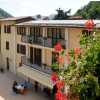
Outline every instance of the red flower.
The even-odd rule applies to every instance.
[[[56,83],[56,85],[58,89],[62,89],[64,86],[64,81],[62,80],[58,80]]]
[[[75,54],[79,54],[80,50],[80,48],[74,48],[74,52]]]
[[[51,79],[54,83],[55,82],[58,80],[58,76],[57,76],[56,72],[53,72],[51,75]]]
[[[92,19],[88,19],[90,20],[86,21],[85,25],[86,29],[91,30],[93,29],[94,25],[94,23]]]
[[[63,93],[62,92],[58,90],[56,94],[55,95],[55,100],[63,100]]]
[[[59,41],[54,47],[55,51],[60,52],[62,49],[61,43]]]
[[[66,96],[60,91],[59,92],[59,89],[55,95],[55,100],[68,100]]]

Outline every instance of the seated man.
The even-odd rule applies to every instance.
[[[14,87],[12,87],[14,92],[16,93],[20,93],[23,94],[24,93],[24,89],[25,89],[23,85],[19,84],[15,81],[14,80],[13,86]]]
[[[23,90],[24,88],[24,86],[19,84],[14,87],[19,90]]]
[[[24,91],[25,89],[23,85],[18,84],[18,85],[15,86],[15,87],[19,93],[24,94]]]

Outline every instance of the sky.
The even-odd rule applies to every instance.
[[[39,14],[46,16],[51,15],[49,14],[54,14],[56,13],[56,9],[59,8],[60,8],[67,11],[69,9],[71,9],[71,14],[74,14],[77,10],[78,9],[82,7],[87,4],[88,4],[89,1],[92,1],[90,0],[0,0],[0,8],[4,9],[6,11],[12,15],[15,16],[33,16]],[[93,0],[96,1],[97,1],[97,0]],[[99,2],[100,0],[98,0]]]

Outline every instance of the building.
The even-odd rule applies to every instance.
[[[15,53],[16,49],[16,43],[15,39],[16,35],[16,31],[14,25],[15,24],[22,22],[29,21],[33,19],[33,18],[29,16],[30,17],[15,17],[0,19],[1,34],[0,35],[0,46],[1,46],[0,50],[1,54],[0,52],[1,55],[0,55],[2,59],[0,60],[1,62],[1,66],[4,68],[13,72],[17,72],[15,70],[15,55],[16,51]]]
[[[52,85],[50,81],[50,74],[52,71],[50,67],[50,66],[55,60],[55,55],[53,47],[57,42],[61,42],[62,45],[64,49],[79,47],[80,47],[79,43],[80,39],[81,36],[84,30],[85,30],[84,25],[86,21],[87,20],[41,20],[35,21],[31,19],[28,19],[32,21],[30,21],[24,22],[27,21],[22,18],[20,20],[16,18],[8,18],[8,21],[7,19],[3,19],[0,21],[1,25],[1,32],[0,36],[1,40],[1,48],[0,52],[1,56],[1,67],[2,67],[6,70],[10,71],[23,77],[27,80],[30,79],[30,81],[34,83],[35,81],[38,82],[41,87],[44,86],[51,88],[52,88]],[[97,31],[99,28],[99,26],[100,20],[94,20],[95,26],[98,24]]]

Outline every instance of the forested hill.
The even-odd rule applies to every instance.
[[[90,19],[88,18],[95,19],[100,19],[100,1],[90,1],[89,3],[82,8],[78,10],[77,11],[75,14],[77,16],[81,16],[85,19]]]
[[[11,17],[13,16],[1,8],[0,9],[0,18],[4,18]]]

